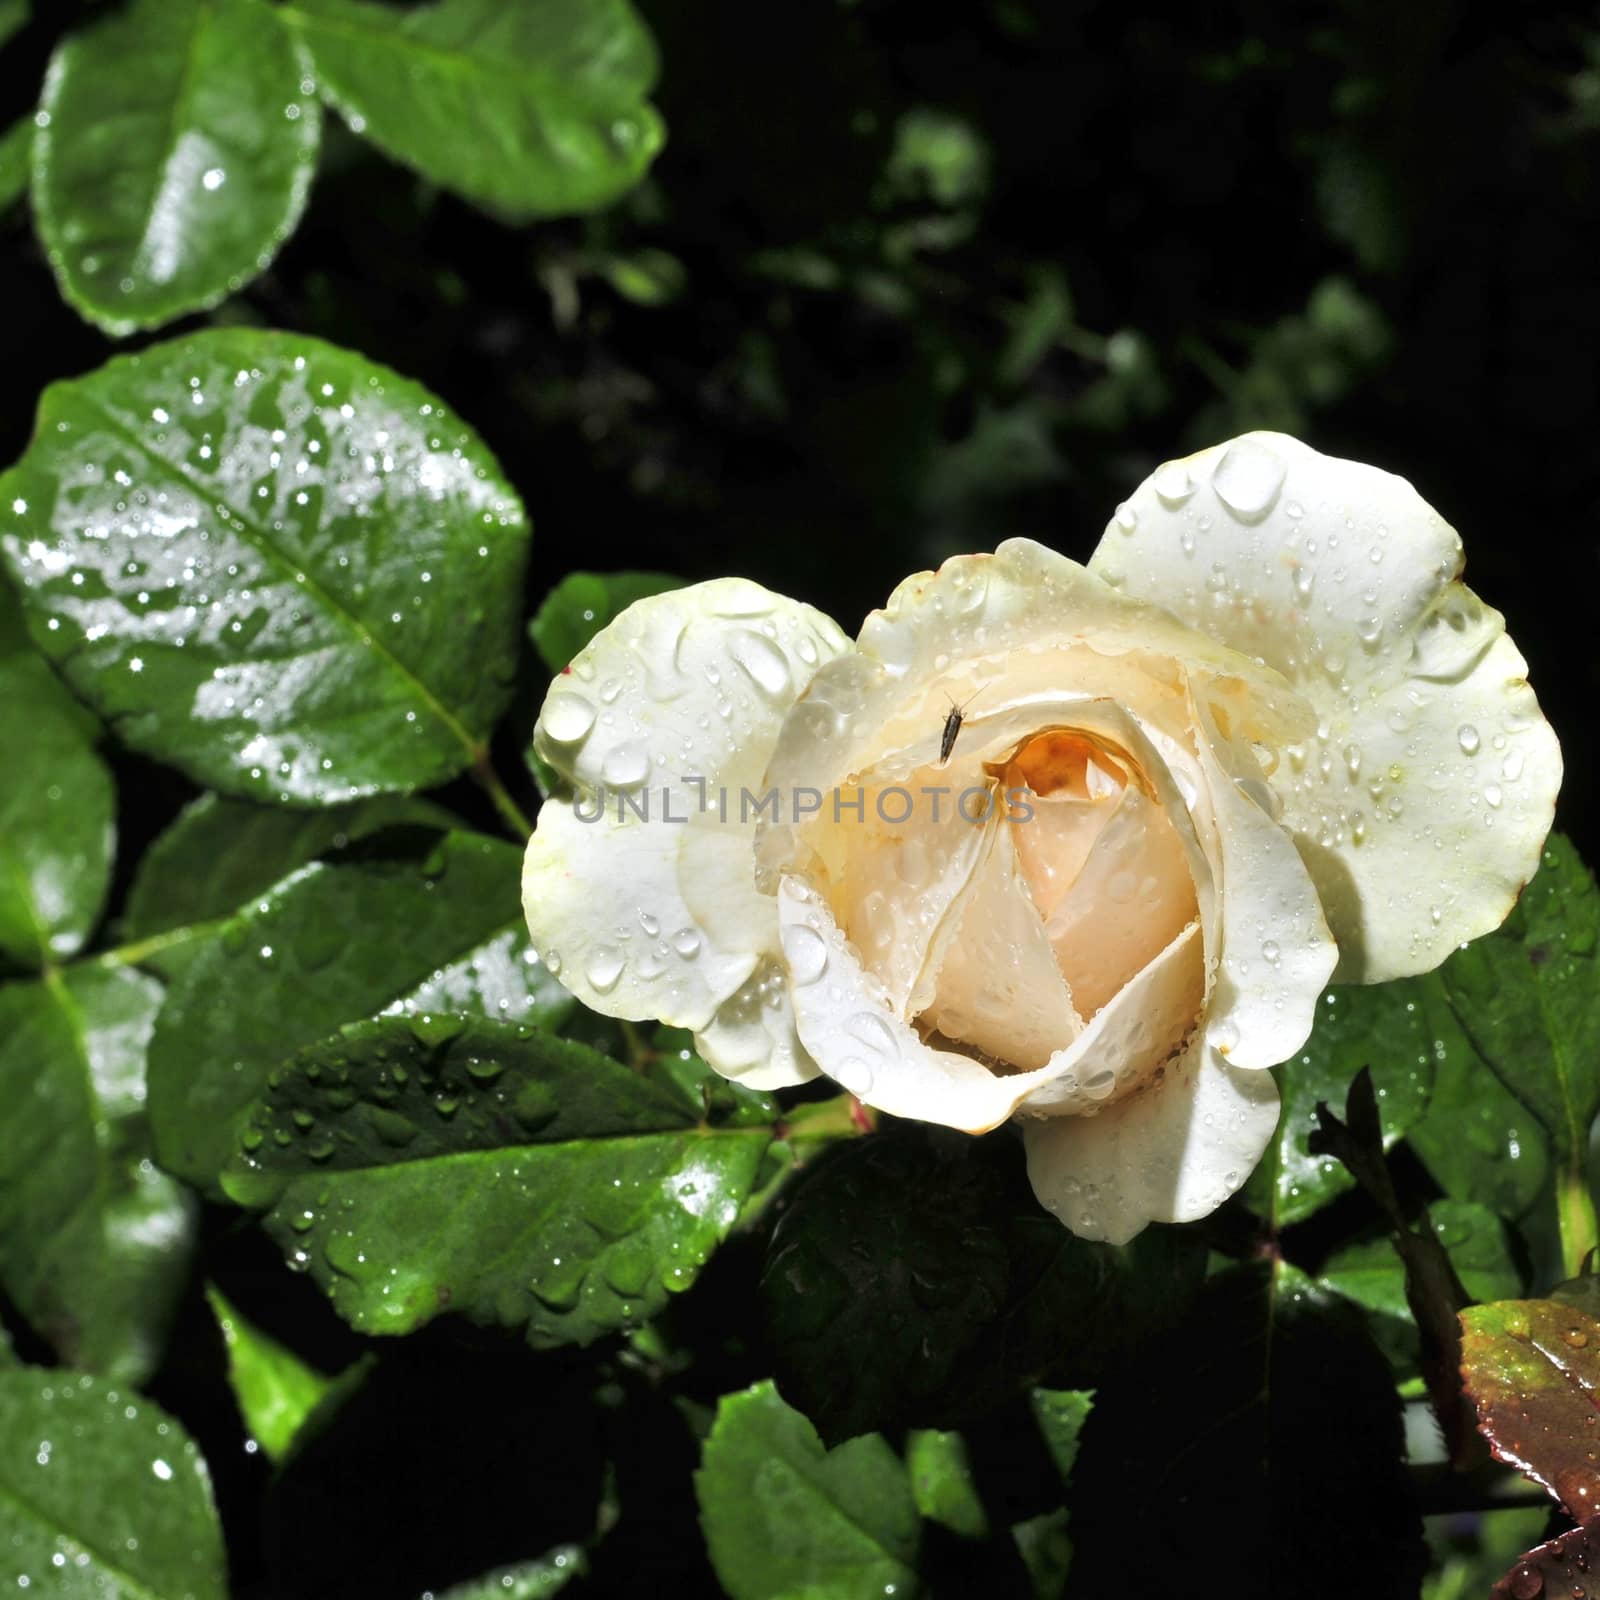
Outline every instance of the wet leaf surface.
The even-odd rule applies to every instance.
[[[1478,1417],[1478,1425],[1496,1455],[1542,1485],[1580,1522],[1593,1515],[1600,1501],[1600,1322],[1587,1310],[1553,1299],[1499,1301],[1462,1311],[1462,1380]]]
[[[1390,1147],[1425,1113],[1433,1080],[1434,1054],[1420,987],[1409,980],[1371,987],[1341,986],[1328,990],[1318,1006],[1315,1028],[1303,1050],[1275,1070],[1283,1103],[1277,1134],[1245,1188],[1246,1202],[1280,1228],[1303,1220],[1352,1187],[1352,1178],[1339,1162],[1310,1150],[1308,1141],[1316,1126],[1314,1109],[1319,1099],[1342,1105],[1350,1082],[1364,1066],[1373,1069],[1385,1149]]]
[[[150,1109],[160,1159],[167,1169],[209,1189],[236,1147],[236,1122],[265,1086],[268,1072],[297,1051],[347,1024],[389,1009],[413,1013],[471,1013],[514,1020],[563,1018],[576,1005],[532,955],[517,897],[518,852],[514,846],[479,835],[405,830],[356,844],[339,860],[308,865],[226,921],[172,985],[151,1042]]]
[[[0,767],[0,956],[33,969],[69,957],[82,946],[98,920],[110,882],[114,836],[115,793],[111,773],[95,749],[97,725],[60,682],[26,636],[20,611],[8,585],[0,578],[0,749],[27,754]]]
[[[183,1426],[145,1398],[72,1371],[19,1368],[0,1371],[0,1571],[15,1592],[120,1596],[132,1600],[222,1600],[227,1593],[225,1559],[206,1465]]]
[[[135,4],[67,36],[51,62],[36,133],[34,202],[38,226],[63,294],[84,316],[116,336],[214,305],[265,269],[298,221],[316,163],[321,109],[308,90],[291,36],[264,0],[136,0]]]
[[[224,793],[319,804],[438,784],[475,761],[509,697],[519,645],[521,581],[528,534],[521,506],[481,441],[421,387],[345,351],[291,334],[217,329],[126,357],[45,391],[30,448],[0,482],[0,548],[38,639],[69,683],[131,746]]]
[[[146,1049],[162,992],[157,980],[135,972],[79,965],[38,980],[0,986],[0,1102],[5,1103],[8,1138],[0,1145],[0,1281],[34,1329],[70,1364],[127,1383],[144,1382],[159,1364],[172,1311],[189,1273],[196,1209],[191,1195],[153,1165],[144,1110]]]
[[[1416,1324],[1407,1299],[1404,1264],[1391,1239],[1384,1237],[1353,1244],[1336,1252],[1323,1265],[1316,1277],[1318,1285],[1368,1310],[1373,1336],[1400,1374],[1416,1372],[1420,1358]],[[1506,1230],[1497,1217],[1485,1208],[1449,1200],[1435,1202],[1427,1208],[1431,1226],[1469,1296],[1479,1302],[1513,1298],[1523,1287],[1521,1275],[1512,1257]]]
[[[1600,1518],[1588,1522],[1528,1551],[1490,1591],[1488,1600],[1593,1600],[1600,1595]]]
[[[626,0],[529,0],[509,8],[495,0],[446,0],[400,12],[362,0],[295,0],[284,13],[308,52],[321,92],[365,138],[434,182],[507,217],[555,216],[590,211],[616,200],[639,180],[663,144],[664,125],[648,98],[658,71],[651,35]]]
[[[1463,1028],[1506,1089],[1538,1120],[1550,1139],[1558,1171],[1583,1183],[1590,1130],[1600,1106],[1600,989],[1594,957],[1600,944],[1600,896],[1593,877],[1564,836],[1554,833],[1547,845],[1541,866],[1499,932],[1474,942],[1452,956],[1440,972]]]
[[[771,1135],[766,1127],[700,1125],[700,1105],[585,1047],[524,1026],[448,1017],[385,1018],[346,1030],[273,1072],[248,1118],[222,1184],[234,1201],[265,1212],[265,1225],[295,1269],[309,1271],[347,1321],[364,1333],[405,1334],[448,1310],[483,1324],[521,1330],[536,1347],[579,1342],[649,1319],[689,1285],[740,1214]]]
[[[208,794],[191,803],[143,854],[132,884],[119,930],[123,941],[141,941],[182,928],[198,929],[236,911],[301,866],[389,826],[409,825],[448,828],[454,820],[439,807],[412,798],[384,797],[311,811],[259,805]]]
[[[916,1569],[920,1524],[908,1471],[886,1441],[876,1434],[826,1449],[807,1419],[783,1401],[769,1382],[722,1399],[695,1481],[702,1523],[717,1575],[731,1600],[772,1600],[797,1594],[914,1596],[921,1591]]]

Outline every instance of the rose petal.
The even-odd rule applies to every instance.
[[[685,799],[698,805],[698,787],[682,783],[686,777],[705,779],[714,809],[718,787],[730,791],[729,807],[737,811],[740,786],[757,786],[784,717],[820,665],[851,647],[835,623],[814,609],[742,579],[718,579],[636,601],[591,640],[550,687],[535,732],[535,745],[545,761],[582,790],[679,784]]]
[[[1043,1066],[1083,1030],[1030,890],[1020,876],[1013,828],[1003,825],[992,834],[990,848],[976,874],[938,973],[935,999],[923,1017],[949,1039],[970,1044],[1002,1061],[1027,1069]]]
[[[960,905],[987,846],[985,830],[962,819],[952,796],[925,797],[911,793],[912,810],[904,823],[885,822],[877,807],[880,800],[890,801],[887,816],[900,816],[905,797],[888,794],[867,775],[861,786],[861,817],[841,808],[841,821],[833,822],[831,795],[822,817],[804,830],[805,842],[825,858],[825,877],[835,917],[857,946],[868,969],[883,983],[899,1016],[910,1017],[929,1003],[935,972],[960,920]],[[854,786],[841,797],[853,804],[857,796]],[[920,773],[911,779],[910,793],[919,778],[940,776]]]
[[[697,1050],[716,1071],[748,1088],[768,1092],[805,1083],[817,1077],[820,1071],[800,1044],[782,961],[766,956],[742,987],[721,1004],[711,1021],[694,1036]]]
[[[1212,1046],[1234,1065],[1251,1069],[1277,1065],[1299,1049],[1312,1030],[1316,1004],[1338,963],[1338,950],[1328,927],[1316,887],[1290,836],[1241,787],[1240,781],[1260,783],[1259,770],[1247,753],[1236,754],[1220,735],[1210,709],[1197,701],[1192,707],[1210,822],[1217,835],[1221,906],[1220,956],[1207,1009],[1207,1036]]]
[[[823,1071],[867,1104],[896,1115],[947,1125],[976,1133],[990,1130],[1009,1116],[1017,1098],[1009,1086],[1019,1080],[999,1078],[968,1056],[927,1046],[894,1009],[882,985],[864,967],[838,927],[825,900],[796,879],[784,877],[778,891],[779,920],[798,1034],[807,1052]]]
[[[1096,1113],[1115,1096],[1131,1091],[1152,1075],[1195,1032],[1205,994],[1206,968],[1200,926],[1191,923],[1093,1017],[1077,1040],[1053,1057],[1044,1071],[1032,1075],[1018,1109],[1030,1115],[1050,1117]]]
[[[778,944],[774,902],[758,893],[753,880],[754,821],[741,805],[741,788],[758,783],[785,714],[818,664],[849,645],[836,626],[820,613],[738,578],[697,585],[637,601],[592,639],[550,687],[535,731],[536,746],[547,761],[577,786],[584,816],[603,803],[599,820],[581,822],[572,802],[552,798],[542,809],[523,864],[524,909],[535,946],[559,964],[559,978],[580,1000],[606,1015],[705,1029]]]
[[[1243,1184],[1271,1138],[1278,1118],[1278,1093],[1271,1075],[1222,1064],[1198,1038],[1187,1052],[1145,1088],[1092,1117],[1068,1116],[1024,1123],[1028,1174],[1037,1198],[1072,1231],[1085,1238],[1123,1245],[1152,1221],[1181,1222],[1207,1216]]]
[[[1457,944],[1497,926],[1536,867],[1562,773],[1559,748],[1525,681],[1526,663],[1503,633],[1503,619],[1459,583],[1461,541],[1405,480],[1375,468],[1322,455],[1290,437],[1251,434],[1162,467],[1118,511],[1089,564],[1097,574],[1281,672],[1321,718],[1316,735],[1268,776],[1317,885],[1340,949],[1340,980],[1375,981],[1430,970]]]
[[[1181,838],[1163,812],[1134,787],[1129,786],[1075,880],[1050,917],[1045,930],[1081,1015],[1089,1018],[1107,1004],[1135,972],[1147,965],[1197,914],[1195,888]]]
[[[751,828],[678,825],[661,821],[617,823],[614,808],[601,821],[581,822],[568,801],[547,800],[523,861],[523,905],[533,944],[567,989],[592,1008],[607,1015],[635,1020],[656,1019],[697,1030],[709,1026],[719,1007],[747,983],[765,950],[777,948],[772,901],[759,895],[750,879]],[[698,917],[684,894],[686,881],[696,882],[703,911]],[[705,893],[708,878],[719,884],[720,897]]]

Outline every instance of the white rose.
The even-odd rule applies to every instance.
[[[718,1072],[763,1090],[802,1083],[822,1071],[880,1110],[980,1133],[1019,1115],[1035,1193],[1076,1234],[1122,1242],[1150,1222],[1203,1217],[1243,1183],[1274,1131],[1279,1103],[1269,1068],[1302,1047],[1329,979],[1374,982],[1433,969],[1458,944],[1498,926],[1537,865],[1561,775],[1560,753],[1501,618],[1459,583],[1460,540],[1404,480],[1272,434],[1252,434],[1162,467],[1117,511],[1087,569],[1026,539],[908,578],[851,643],[825,615],[736,578],[639,601],[596,637],[548,693],[536,745],[576,793],[546,802],[525,859],[524,900],[534,942],[569,989],[599,1012],[686,1026]],[[742,791],[766,808],[742,817]]]

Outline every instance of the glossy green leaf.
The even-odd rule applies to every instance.
[[[1415,1371],[1418,1357],[1417,1329],[1408,1303],[1403,1262],[1387,1237],[1348,1245],[1331,1256],[1316,1277],[1322,1287],[1365,1308],[1370,1314],[1370,1326],[1379,1345],[1402,1372]],[[1503,1225],[1486,1207],[1444,1199],[1429,1206],[1429,1220],[1467,1292],[1477,1301],[1505,1300],[1521,1292],[1522,1284]]]
[[[1406,1133],[1407,1142],[1445,1194],[1456,1200],[1478,1203],[1507,1218],[1521,1217],[1536,1202],[1549,1174],[1549,1143],[1541,1126],[1510,1093],[1473,1046],[1451,1008],[1443,977],[1435,972],[1417,982],[1435,1057],[1435,1079],[1427,1113]]]
[[[684,1288],[733,1224],[755,1178],[770,1129],[700,1126],[699,1107],[673,1089],[652,1084],[616,1061],[532,1027],[448,1017],[412,1017],[362,1023],[304,1052],[272,1074],[250,1114],[223,1183],[237,1202],[266,1212],[265,1225],[296,1267],[310,1271],[342,1316],[361,1332],[408,1333],[447,1309],[484,1324],[522,1328],[535,1347],[580,1342],[653,1316]]]
[[[534,1560],[499,1569],[475,1580],[438,1592],[436,1600],[542,1600],[561,1591],[574,1579],[586,1575],[589,1562],[581,1545],[563,1545]]]
[[[1313,1155],[1308,1147],[1318,1100],[1342,1107],[1351,1080],[1364,1065],[1372,1068],[1385,1149],[1391,1147],[1426,1111],[1436,1061],[1424,1003],[1415,980],[1371,986],[1335,987],[1323,995],[1312,1034],[1302,1051],[1275,1070],[1283,1103],[1276,1135],[1245,1189],[1246,1201],[1279,1228],[1303,1220],[1352,1187],[1351,1174],[1333,1157]]]
[[[64,295],[84,316],[115,336],[215,305],[265,268],[299,219],[314,168],[320,132],[320,108],[305,83],[292,36],[265,0],[135,0],[134,4],[66,37],[50,64],[34,146],[34,203],[38,227]]]
[[[303,1424],[334,1387],[337,1380],[324,1375],[243,1318],[212,1285],[206,1292],[227,1350],[230,1382],[248,1431],[272,1461],[282,1461]]]
[[[182,928],[197,929],[228,916],[304,864],[395,824],[450,827],[452,818],[441,808],[413,798],[384,797],[311,811],[257,805],[208,794],[191,803],[145,852],[136,872],[119,932],[124,940],[141,941]]]
[[[917,1511],[926,1519],[940,1524],[965,1538],[984,1539],[989,1533],[988,1517],[973,1480],[972,1469],[965,1442],[959,1433],[939,1430],[911,1430],[906,1440],[906,1461]]]
[[[227,1590],[224,1553],[206,1464],[182,1425],[148,1400],[136,1399],[98,1379],[58,1370],[19,1368],[0,1372],[0,1559],[8,1591],[121,1600],[224,1600]]]
[[[0,213],[7,211],[26,194],[31,178],[31,155],[35,127],[33,117],[29,115],[17,119],[0,137]]]
[[[711,1560],[725,1592],[734,1600],[770,1600],[803,1595],[829,1600],[882,1595],[913,1596],[920,1592],[916,1569],[920,1527],[908,1471],[881,1435],[873,1434],[826,1450],[804,1415],[785,1404],[770,1382],[722,1398],[694,1483]]]
[[[126,358],[45,391],[30,449],[0,483],[0,544],[38,639],[75,689],[133,746],[226,793],[320,804],[437,784],[478,759],[514,676],[527,531],[520,506],[482,443],[424,390],[354,355],[296,335],[217,329]]]
[[[638,181],[663,144],[664,124],[647,99],[658,71],[651,35],[627,0],[445,0],[404,12],[363,0],[294,0],[284,14],[305,43],[322,93],[361,134],[432,181],[507,217],[554,216],[591,211],[610,204]]]
[[[307,865],[229,919],[172,984],[151,1044],[150,1111],[161,1163],[197,1186],[211,1188],[235,1148],[239,1122],[277,1064],[349,1023],[389,1009],[411,1013],[462,1012],[524,1021],[563,1018],[575,1004],[533,955],[518,899],[519,851],[505,842],[469,834],[405,833],[358,844],[344,859]]]
[[[0,955],[33,968],[64,958],[79,950],[97,921],[109,886],[114,838],[115,796],[111,774],[94,749],[95,725],[28,642],[16,604],[5,582],[0,579],[0,746],[10,757],[0,769]]]
[[[1551,835],[1540,867],[1500,931],[1455,953],[1440,971],[1462,1028],[1508,1091],[1544,1127],[1562,1180],[1587,1194],[1585,1170],[1590,1130],[1600,1106],[1600,975],[1594,958],[1600,943],[1600,896],[1592,876],[1564,836]]]
[[[23,1314],[67,1362],[127,1382],[143,1382],[158,1364],[168,1322],[186,1280],[195,1220],[192,1198],[151,1163],[144,1114],[144,1057],[162,990],[156,980],[130,970],[84,965],[0,989],[0,1102],[6,1106],[7,1139],[0,1145],[0,1280]]]
[[[635,601],[683,586],[681,580],[660,574],[574,572],[567,575],[547,596],[529,626],[529,636],[550,673],[560,673],[590,640]]]

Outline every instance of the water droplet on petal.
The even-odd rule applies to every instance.
[[[1258,441],[1247,438],[1237,441],[1227,449],[1213,473],[1213,486],[1219,498],[1237,520],[1247,523],[1260,521],[1276,502],[1286,475],[1286,465],[1277,453]]]
[[[1186,466],[1180,462],[1172,462],[1159,469],[1152,481],[1152,486],[1161,502],[1171,510],[1184,504],[1194,492],[1194,482]]]
[[[540,725],[547,736],[557,743],[574,744],[583,739],[593,727],[596,713],[592,704],[583,696],[568,691],[559,691],[550,695],[545,704],[540,719]]]
[[[602,945],[595,948],[590,954],[585,965],[585,972],[589,983],[599,993],[608,993],[615,987],[621,976],[625,964],[623,954],[614,947]]]
[[[607,752],[602,763],[602,777],[607,784],[620,788],[636,786],[647,778],[649,770],[649,756],[645,745],[639,741],[625,741]]]
[[[814,930],[803,925],[785,929],[782,936],[783,949],[794,982],[801,985],[813,984],[822,977],[828,963],[828,952],[825,940]]]

